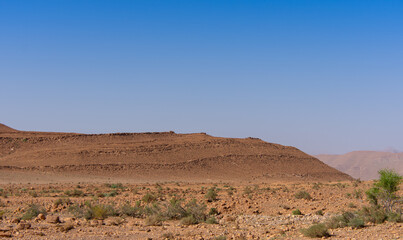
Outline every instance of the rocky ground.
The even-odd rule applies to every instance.
[[[20,184],[4,184],[0,186],[0,217],[0,237],[20,239],[200,239],[308,239],[299,231],[314,224],[325,222],[344,211],[356,211],[367,204],[364,192],[373,184],[369,182],[347,182],[308,183],[236,184],[224,183],[210,184],[192,184],[177,182],[150,184],[90,183]],[[381,224],[374,224],[367,222],[363,228],[354,229],[350,227],[330,229],[330,239],[403,239],[403,223],[386,222]],[[175,215],[188,208],[203,220],[185,219]],[[293,215],[298,208],[302,215]],[[192,199],[197,199],[191,205]]]

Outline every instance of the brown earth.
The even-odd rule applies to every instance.
[[[317,223],[326,223],[333,217],[345,211],[354,212],[364,206],[369,205],[364,193],[374,183],[368,182],[347,181],[335,183],[266,183],[262,184],[200,183],[181,183],[177,182],[152,184],[120,184],[116,182],[107,184],[98,183],[70,184],[66,183],[44,184],[0,184],[0,236],[15,239],[165,239],[185,240],[190,239],[206,240],[231,239],[235,240],[254,239],[308,239],[299,231]],[[369,239],[374,240],[385,239],[403,239],[403,223],[388,222],[381,224],[365,223],[365,227],[358,229],[348,227],[329,229],[330,239]],[[194,198],[199,207],[191,208],[201,214],[208,214],[211,221],[189,224],[179,218],[173,218],[172,212],[180,212]],[[206,197],[212,187],[217,193],[217,197],[209,202]],[[173,198],[179,200],[179,207],[168,210]],[[296,194],[304,190],[311,198],[298,198]],[[156,213],[161,217],[160,222],[149,221]],[[32,203],[43,213],[33,212]],[[86,214],[89,210],[88,206],[92,206],[93,215]],[[299,209],[302,215],[293,215],[292,212]],[[212,212],[213,207],[217,211]]]
[[[378,172],[381,169],[386,169],[384,168],[392,169],[399,173],[399,174],[403,175],[403,153],[384,152],[372,151],[356,151],[341,155],[328,155],[324,154],[315,156],[325,163],[337,169],[350,175],[355,178],[359,178],[363,180],[368,180],[375,179],[379,177]]]
[[[31,174],[37,172],[55,176],[59,175],[82,176],[123,178],[128,180],[141,181],[217,181],[221,180],[244,181],[301,180],[335,181],[342,180],[351,180],[351,177],[327,165],[315,158],[293,147],[265,142],[259,139],[251,138],[242,139],[214,137],[203,133],[189,134],[177,134],[173,132],[141,133],[85,134],[17,131],[3,125],[0,129],[0,171],[27,172]]]
[[[357,181],[295,148],[269,143],[254,138],[240,139],[219,138],[203,134],[147,133],[89,134],[33,132],[14,131],[2,126],[0,133],[0,238],[25,239],[197,239],[237,239],[307,239],[300,230],[317,223],[324,223],[345,211],[353,212],[368,204],[364,193],[374,183]],[[356,229],[349,227],[329,229],[330,239],[403,239],[403,224],[391,222],[376,224],[366,222],[364,228]],[[172,213],[180,213],[193,211],[209,220],[188,223],[185,217],[175,217]],[[217,193],[216,199],[208,200],[210,189]],[[299,208],[303,215],[291,214]],[[169,208],[174,201],[178,204],[173,208]],[[302,191],[304,198],[298,197]],[[401,210],[401,203],[396,206]]]

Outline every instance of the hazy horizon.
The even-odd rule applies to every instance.
[[[403,150],[402,106],[403,100],[403,1],[389,1],[248,1],[101,1],[0,1],[0,122],[17,129],[26,130],[74,132],[90,133],[172,131],[180,133],[205,132],[213,136],[232,137],[257,137],[266,141],[296,147],[310,154],[341,154],[358,150],[380,150],[390,148]]]

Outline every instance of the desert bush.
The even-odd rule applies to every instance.
[[[128,203],[124,204],[120,209],[120,215],[124,216],[135,217],[141,217],[143,213],[143,209],[139,201],[137,201],[135,205],[136,206],[132,206]]]
[[[113,206],[109,205],[95,205],[93,206],[89,206],[86,213],[85,218],[88,219],[97,219],[101,220],[106,218],[110,216],[116,216],[117,214]]]
[[[56,200],[55,200],[53,204],[55,206],[53,207],[58,207],[60,205],[68,205],[72,203],[70,199],[68,198],[60,198]]]
[[[220,236],[218,236],[213,239],[215,240],[225,240],[228,238],[226,236],[222,235]]]
[[[251,188],[248,186],[247,185],[244,189],[243,193],[247,195],[251,194],[253,192]]]
[[[215,217],[211,216],[213,217],[209,217],[206,221],[207,224],[217,224],[218,223]]]
[[[42,213],[42,214],[46,215],[46,210],[43,208],[35,204],[30,204],[28,208],[26,209],[24,214],[23,215],[21,219],[24,220],[30,220],[36,217],[40,214]]]
[[[301,211],[298,209],[292,211],[292,215],[302,215]]]
[[[324,214],[322,210],[319,210],[315,212],[316,215],[323,216]]]
[[[301,229],[302,234],[307,237],[314,238],[329,237],[330,235],[328,231],[328,229],[325,224],[317,224],[310,226],[311,227],[305,229]]]
[[[351,221],[348,222],[348,226],[349,226],[355,229],[361,228],[365,227],[363,226],[365,225],[363,220],[359,217],[355,217],[349,220]]]
[[[117,183],[115,184],[108,184],[107,186],[113,189],[125,189],[125,188],[122,183]]]
[[[375,206],[381,206],[385,211],[389,212],[393,211],[393,206],[399,201],[399,197],[395,194],[399,189],[399,185],[402,181],[403,177],[394,171],[393,170],[383,169],[378,172],[380,176],[379,180],[375,183],[373,187],[366,192],[367,197],[371,204]]]
[[[217,209],[215,208],[210,208],[208,215],[218,215],[219,213]]]
[[[114,216],[118,215],[118,214],[112,205],[92,205],[91,203],[87,202],[83,205],[78,205],[78,204],[70,206],[68,209],[68,211],[78,218],[84,218],[88,220],[91,219],[97,219],[102,220],[110,216]]]
[[[167,240],[171,240],[175,239],[175,235],[173,233],[169,232],[170,233],[166,233],[162,234],[161,239]]]
[[[78,189],[73,189],[75,190],[70,191],[72,190],[67,190],[63,193],[67,196],[72,197],[80,197],[84,196],[84,195],[83,191],[82,191]]]
[[[118,195],[119,194],[117,190],[114,190],[104,195],[107,197],[114,197]]]
[[[308,192],[304,191],[300,191],[295,194],[295,198],[300,199],[304,199],[308,200],[312,199],[312,198]]]
[[[162,211],[160,205],[158,203],[154,202],[154,203],[146,205],[143,208],[143,215],[145,216],[158,215],[162,215]]]
[[[321,185],[321,183],[314,183],[312,188],[315,190],[319,190]]]
[[[385,222],[387,219],[387,215],[386,211],[382,208],[378,206],[372,206],[370,207],[363,207],[359,212],[359,214],[366,222],[377,223],[377,224]]]
[[[0,210],[0,219],[4,219],[2,218],[4,217],[6,212],[4,210]]]
[[[336,216],[332,217],[327,223],[327,227],[332,228],[330,229],[343,228],[349,226],[355,228],[359,228],[364,227],[364,222],[362,218],[356,214],[351,212],[344,212],[343,214]]]
[[[357,206],[353,203],[349,203],[348,206],[350,208],[357,208]]]
[[[157,199],[157,197],[153,194],[151,192],[147,192],[142,198],[142,201],[146,203],[150,203],[156,201]]]
[[[164,215],[167,219],[180,219],[188,215],[184,207],[182,207],[181,202],[181,201],[173,197],[167,205],[166,208]]]
[[[193,215],[190,215],[181,219],[181,224],[184,225],[191,225],[199,223],[195,218]]]
[[[38,193],[35,191],[29,191],[29,195],[34,198],[38,197]]]
[[[161,215],[157,214],[155,214],[153,215],[147,216],[145,220],[145,224],[148,226],[161,226],[164,219]]]
[[[213,188],[210,188],[207,192],[205,196],[206,198],[209,202],[216,201],[217,199],[217,197],[218,195],[215,187],[211,187]]]
[[[196,200],[194,199],[190,201],[190,202],[186,204],[185,208],[188,215],[191,215],[195,217],[197,221],[201,222],[205,220],[206,218],[206,213],[205,215],[206,209],[206,205],[204,204],[198,204]]]
[[[388,213],[387,217],[387,221],[391,222],[402,223],[403,221],[403,215],[400,213],[395,212],[392,212]]]

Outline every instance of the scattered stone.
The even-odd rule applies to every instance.
[[[22,222],[18,224],[16,228],[16,230],[23,230],[31,228],[31,224],[29,223],[24,223]]]
[[[54,224],[61,223],[59,216],[55,215],[51,215],[47,217],[46,220],[48,223]]]

